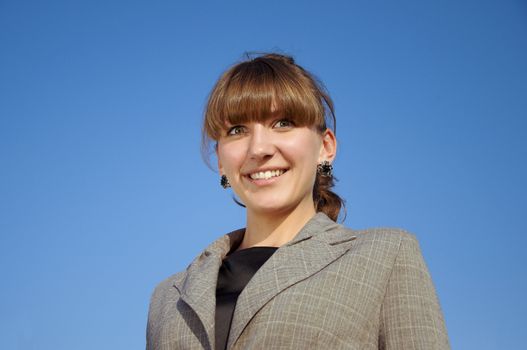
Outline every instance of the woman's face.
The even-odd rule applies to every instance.
[[[328,129],[322,134],[313,127],[296,127],[293,122],[286,119],[275,117],[261,122],[250,122],[240,125],[230,125],[218,141],[217,152],[220,173],[226,175],[235,193],[246,206],[249,211],[258,214],[282,214],[287,213],[297,208],[306,208],[310,210],[314,208],[312,193],[316,175],[316,165],[324,160],[332,161],[335,155],[336,147],[335,135]]]

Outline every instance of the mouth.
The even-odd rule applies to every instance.
[[[246,176],[253,180],[257,180],[255,181],[262,180],[268,180],[279,177],[280,176],[287,172],[287,169],[273,169],[275,170],[270,170],[262,171],[251,173]]]

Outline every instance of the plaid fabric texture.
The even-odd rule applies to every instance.
[[[228,349],[402,349],[450,349],[448,338],[442,314],[432,281],[414,236],[402,230],[387,228],[352,230],[335,223],[323,213],[317,213],[292,241],[279,248],[257,272],[238,297],[228,342]],[[157,286],[151,299],[147,329],[147,350],[198,349],[214,349],[214,329],[215,291],[218,272],[222,259],[233,245],[243,238],[243,229],[221,237],[204,250],[185,271],[168,278]]]

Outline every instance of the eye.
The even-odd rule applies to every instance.
[[[295,126],[294,122],[288,119],[280,119],[282,120],[278,120],[274,125],[274,127],[279,128],[291,128]]]
[[[228,130],[227,135],[231,135],[231,136],[235,135],[239,135],[244,133],[246,132],[246,128],[244,126],[240,125],[237,125],[232,127]]]

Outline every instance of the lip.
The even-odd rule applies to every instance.
[[[251,170],[249,171],[243,172],[243,176],[249,176],[254,173],[261,172],[271,171],[278,170],[284,170],[284,173],[288,171],[290,169],[286,167],[263,167],[265,168],[260,168]]]
[[[260,186],[264,186],[272,184],[278,181],[287,173],[289,169],[285,168],[274,168],[270,167],[268,168],[264,168],[252,171],[249,173],[244,174],[243,177],[245,179],[249,182],[255,185]],[[273,170],[284,170],[284,173],[283,173],[279,176],[272,177],[268,179],[251,179],[250,174],[258,172],[272,171]]]

